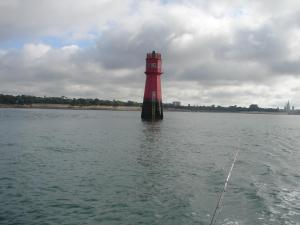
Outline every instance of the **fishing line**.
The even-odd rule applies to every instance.
[[[229,171],[225,182],[224,185],[223,189],[218,200],[217,205],[215,209],[211,220],[210,225],[214,225],[216,222],[217,217],[220,213],[222,209],[222,204],[223,198],[227,188],[229,179],[230,179],[233,168],[237,159],[238,154],[240,150],[240,148],[239,146],[235,154],[231,167]]]

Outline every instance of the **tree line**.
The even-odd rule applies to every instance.
[[[68,98],[64,96],[58,97],[46,97],[48,96],[40,97],[28,95],[16,95],[18,96],[0,94],[0,104],[22,105],[39,104],[65,104],[70,105],[89,106],[93,105],[114,106],[141,106],[141,104],[137,102],[132,101],[128,101],[110,100],[104,100],[96,98],[95,99],[87,98]]]

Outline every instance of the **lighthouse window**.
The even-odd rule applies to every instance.
[[[156,68],[157,67],[156,63],[148,63],[147,66],[149,68]]]

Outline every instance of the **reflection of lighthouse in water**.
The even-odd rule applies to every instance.
[[[162,74],[162,67],[161,54],[159,53],[155,53],[155,51],[152,52],[147,54],[146,63],[146,69],[145,73],[146,75],[146,79],[144,95],[142,110],[141,118],[144,120],[159,120],[163,119],[162,99],[160,74]]]

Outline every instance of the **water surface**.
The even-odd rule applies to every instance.
[[[241,149],[224,200],[223,208],[216,224],[238,224],[242,225],[267,224],[277,225],[288,224],[300,224],[300,116],[239,114],[227,113],[198,113],[166,112],[164,121],[153,123],[141,122],[139,112],[93,111],[25,109],[0,109],[0,224],[129,224],[168,224],[172,225],[193,224],[208,224],[237,147]]]

